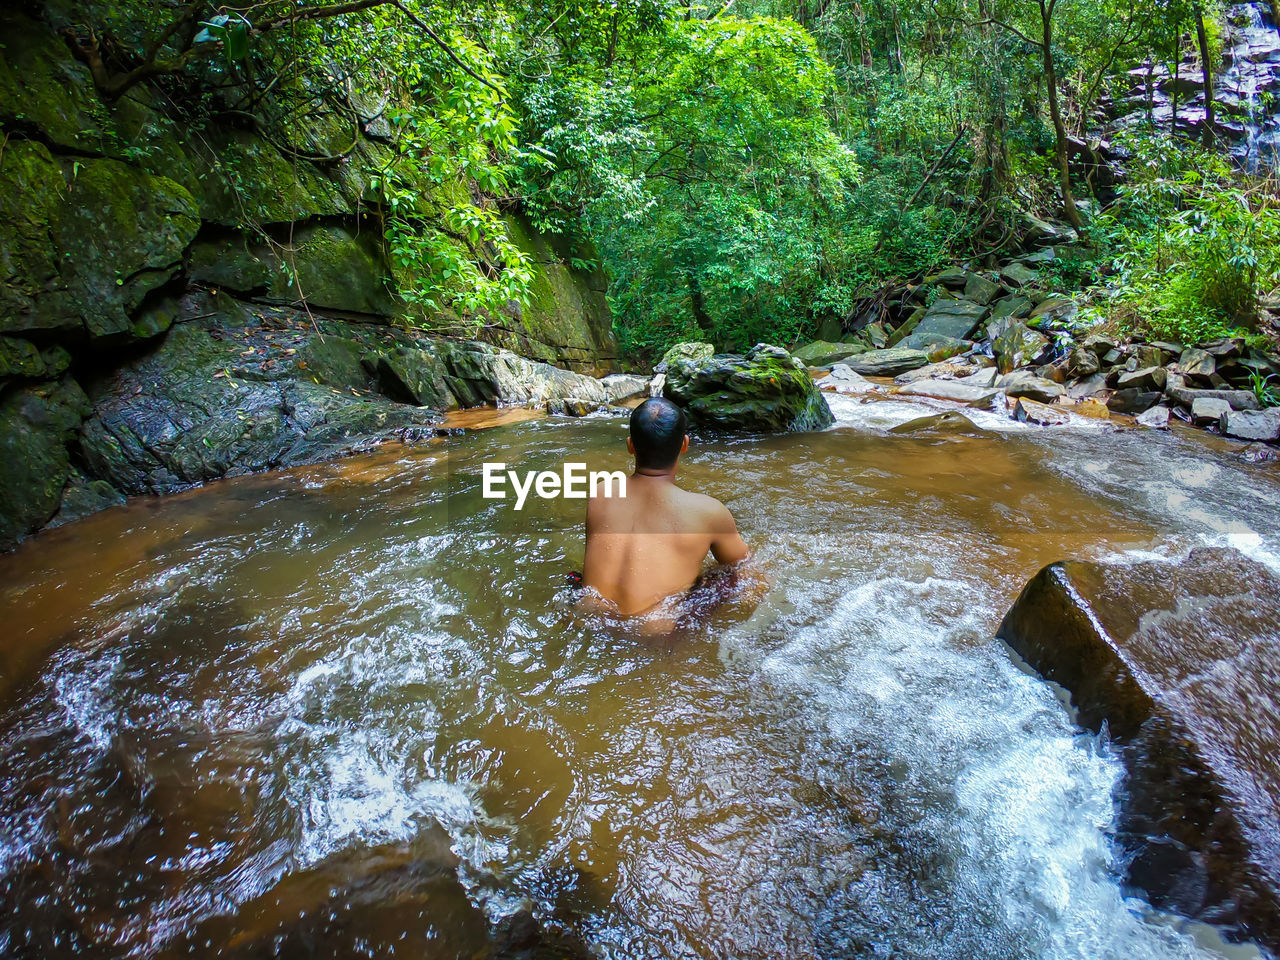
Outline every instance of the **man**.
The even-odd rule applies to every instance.
[[[586,545],[582,585],[596,590],[625,617],[645,613],[667,598],[688,590],[698,579],[708,550],[721,564],[737,564],[750,554],[728,509],[715,498],[679,489],[674,482],[680,457],[689,447],[684,411],[666,399],[652,397],[633,410],[627,447],[635,457],[636,469],[626,483],[626,497],[592,497],[587,504]]]

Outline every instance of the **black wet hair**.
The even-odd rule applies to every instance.
[[[633,410],[630,418],[629,429],[635,452],[637,468],[666,469],[672,466],[678,459],[687,430],[687,419],[682,409],[665,398],[656,397],[646,400]]]

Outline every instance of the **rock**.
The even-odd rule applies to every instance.
[[[991,320],[1014,319],[1023,319],[1029,315],[1034,305],[1030,299],[1020,295],[1012,295],[999,300],[993,305]]]
[[[1042,301],[1031,311],[1030,319],[1046,325],[1060,325],[1074,320],[1078,313],[1078,306],[1069,298],[1058,296],[1051,296]]]
[[[1064,224],[1054,224],[1039,219],[1028,213],[1022,213],[1025,240],[1028,244],[1036,246],[1052,246],[1057,244],[1074,243],[1078,240],[1078,235],[1074,229]]]
[[[1199,426],[1217,425],[1226,413],[1232,409],[1229,403],[1223,399],[1211,397],[1201,397],[1194,400],[1191,405],[1191,419],[1193,424]]]
[[[793,350],[791,355],[808,366],[819,367],[828,366],[854,355],[865,352],[869,349],[865,344],[853,343],[840,343],[820,341],[816,341]]]
[[[1108,408],[1114,412],[1133,415],[1146,411],[1158,403],[1162,395],[1157,391],[1149,391],[1138,388],[1129,388],[1116,391],[1107,401]]]
[[[1111,564],[1069,562],[1050,565],[1029,582],[997,632],[1035,671],[1068,690],[1082,726],[1097,731],[1106,723],[1128,769],[1117,838],[1129,855],[1129,880],[1145,889],[1156,906],[1194,916],[1210,916],[1274,950],[1280,943],[1280,766],[1275,761],[1275,744],[1280,742],[1280,716],[1274,708],[1275,678],[1280,675],[1280,581],[1267,567],[1229,549],[1206,548],[1193,551],[1184,561]]]
[[[888,346],[892,347],[897,345],[914,331],[929,310],[925,307],[921,306],[916,308],[904,322],[891,333],[888,339]]]
[[[613,320],[606,293],[607,281],[602,268],[580,269],[573,264],[592,259],[590,251],[575,250],[564,236],[536,231],[524,215],[510,213],[503,218],[511,241],[528,257],[533,271],[526,304],[514,304],[487,323],[482,335],[488,341],[523,356],[577,372],[598,376],[616,369],[617,346],[613,332]]]
[[[926,352],[903,347],[894,347],[881,350],[871,351],[846,359],[845,363],[852,371],[865,376],[882,376],[891,377],[923,366],[930,362]]]
[[[678,359],[693,360],[699,360],[709,358],[715,354],[715,348],[711,343],[703,342],[682,342],[674,345],[665,352],[661,360],[655,367],[655,372],[662,373],[666,371],[671,363]]]
[[[971,386],[988,387],[994,387],[999,376],[999,374],[995,367],[984,367],[966,376],[958,377],[958,382]]]
[[[72,468],[68,446],[89,410],[88,400],[75,380],[65,377],[61,380],[8,391],[0,401],[0,549],[9,549],[20,539],[47,523],[57,511]]]
[[[649,396],[650,378],[624,374],[613,374],[601,378],[600,382],[605,391],[609,402],[615,404],[623,400],[639,397]]]
[[[1019,370],[1001,376],[996,382],[996,386],[1002,388],[1009,397],[1024,397],[1043,403],[1049,403],[1065,394],[1065,388],[1060,384],[1037,376],[1025,370]]]
[[[1097,355],[1091,350],[1080,345],[1075,345],[1069,351],[1067,357],[1067,370],[1068,376],[1074,379],[1080,379],[1090,377],[1099,371],[1100,367]]]
[[[864,342],[877,349],[883,348],[888,345],[889,335],[882,323],[876,322],[868,324],[860,333]]]
[[[926,279],[926,283],[936,284],[942,286],[955,289],[963,288],[968,280],[969,272],[961,267],[951,267]]]
[[[840,393],[864,393],[879,390],[877,386],[868,381],[844,364],[837,363],[832,367],[828,376],[819,381],[820,387],[826,389],[831,389]]]
[[[1239,453],[1240,458],[1246,462],[1255,464],[1273,462],[1280,460],[1280,453],[1274,447],[1258,442],[1254,442],[1245,446]]]
[[[267,297],[275,302],[296,303],[305,300],[310,307],[387,317],[401,312],[400,303],[389,282],[392,271],[384,256],[383,239],[371,230],[354,232],[341,225],[316,224],[295,228],[288,261],[274,261],[268,284]]]
[[[723,354],[701,359],[681,359],[673,361],[668,370],[663,395],[684,408],[694,422],[700,425],[735,430],[766,431],[813,430],[828,427],[834,420],[825,400],[802,364],[780,347],[758,344],[744,356]]]
[[[1106,390],[1106,378],[1104,374],[1096,373],[1076,382],[1069,384],[1067,388],[1068,396],[1074,399],[1082,399],[1095,396]]]
[[[1011,287],[1017,288],[1034,283],[1038,280],[1039,276],[1037,271],[1023,262],[1014,261],[1001,269],[1000,273],[1001,279]]]
[[[1073,402],[1070,409],[1073,414],[1094,419],[1110,419],[1111,413],[1104,402],[1095,398],[1087,398]]]
[[[662,397],[665,386],[666,377],[665,373],[658,373],[649,382],[649,391],[648,396],[653,397]]]
[[[977,273],[971,273],[968,277],[963,292],[964,300],[981,305],[990,304],[1001,292],[1000,285]]]
[[[111,159],[56,160],[41,142],[12,139],[0,156],[0,253],[10,282],[0,286],[0,333],[43,331],[121,341],[130,339],[131,312],[179,272],[183,252],[199,226],[197,204],[189,192],[175,182]]]
[[[923,351],[928,354],[931,363],[938,363],[967,351],[971,345],[970,341],[956,339],[942,334],[916,332],[901,342],[901,347]]]
[[[966,300],[948,300],[936,300],[929,308],[925,316],[912,333],[910,337],[918,338],[922,336],[942,336],[958,340],[968,339],[981,322],[989,314],[989,308],[984,305]]]
[[[929,364],[899,375],[894,378],[896,384],[903,385],[930,378],[947,379],[954,379],[972,369],[965,365],[943,361]]]
[[[973,405],[989,405],[992,399],[1000,394],[1001,390],[964,383],[957,380],[946,380],[928,379],[913,382],[900,387],[895,391],[900,395],[933,397]]]
[[[999,371],[1006,374],[1023,367],[1033,364],[1050,345],[1049,339],[1041,333],[1030,329],[1024,324],[1018,322],[1009,327],[992,345]]]
[[[381,393],[396,402],[440,409],[445,409],[456,405],[457,401],[447,385],[448,368],[434,351],[405,345],[397,345],[372,356],[366,366],[372,366]],[[331,374],[323,381],[332,385],[336,380]],[[316,369],[321,365],[313,361],[311,368]],[[332,352],[333,344],[325,344],[326,348]],[[349,384],[350,380],[343,377],[339,379]]]
[[[1214,399],[1223,400],[1236,410],[1258,410],[1257,396],[1251,391],[1245,390],[1195,389],[1186,387],[1181,377],[1171,375],[1167,379],[1165,393],[1172,400],[1181,406],[1190,407],[1198,399]]]
[[[1169,429],[1170,410],[1167,406],[1157,405],[1140,414],[1135,420],[1139,425],[1150,428],[1165,430]]]
[[[1223,361],[1237,358],[1243,355],[1245,346],[1244,340],[1239,338],[1223,338],[1201,345],[1204,351],[1214,357],[1216,361]]]
[[[1206,384],[1216,371],[1216,359],[1206,351],[1195,348],[1186,348],[1180,356],[1177,365],[1177,371],[1184,376]]]
[[[89,480],[74,471],[63,494],[58,512],[48,524],[50,528],[60,526],[108,508],[125,503],[125,497],[105,480]]]
[[[1167,378],[1167,372],[1163,367],[1151,366],[1123,373],[1118,378],[1116,386],[1121,390],[1135,388],[1142,390],[1161,392],[1165,389]]]
[[[1133,357],[1136,362],[1135,369],[1157,367],[1163,368],[1170,358],[1167,352],[1157,345],[1151,344],[1134,344],[1131,348]]]
[[[28,340],[16,337],[0,336],[0,381],[12,378],[29,378],[34,379],[46,376],[46,363],[36,345]]]
[[[254,244],[237,231],[217,238],[199,239],[192,243],[187,252],[187,273],[192,281],[218,288],[241,292],[264,291],[271,277],[274,259],[261,244]]]
[[[887,432],[898,435],[931,432],[949,434],[964,434],[969,435],[981,430],[974,422],[959,412],[953,410],[909,420],[892,428]]]
[[[539,404],[552,399],[574,399],[587,401],[596,406],[606,404],[609,398],[601,382],[595,378],[536,361],[530,361],[506,350],[479,343],[442,343],[435,346],[448,371],[444,379],[449,389],[463,406],[486,404]]]
[[[1223,415],[1220,425],[1221,432],[1228,436],[1246,440],[1274,443],[1280,441],[1280,408],[1274,407],[1258,411],[1245,411],[1229,410]]]
[[[1065,410],[1021,397],[1016,402],[1013,412],[1013,419],[1019,421],[1041,426],[1052,426],[1068,424],[1070,420],[1070,416]]]
[[[1112,337],[1104,334],[1092,333],[1085,336],[1080,345],[1100,358],[1104,357],[1112,351],[1118,349],[1120,345],[1118,341]]]

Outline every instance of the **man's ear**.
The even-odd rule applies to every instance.
[[[627,437],[626,444],[629,454],[633,455],[635,454],[635,450],[633,441],[631,437]]]
[[[684,454],[688,450],[690,443],[690,437],[687,433],[684,437],[680,451],[681,454]]]

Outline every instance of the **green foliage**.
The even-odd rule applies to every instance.
[[[1280,376],[1272,374],[1264,376],[1261,372],[1255,369],[1250,371],[1251,388],[1255,395],[1260,406],[1264,408],[1280,406]]]
[[[1111,250],[1110,265],[1116,274],[1108,281],[1117,294],[1111,301],[1117,313],[1135,327],[1182,342],[1195,343],[1253,328],[1257,324],[1259,295],[1280,281],[1280,200],[1264,185],[1243,180],[1216,154],[1166,140],[1140,139],[1129,145],[1135,151],[1131,183],[1124,189],[1122,199],[1100,220],[1095,234]]]

